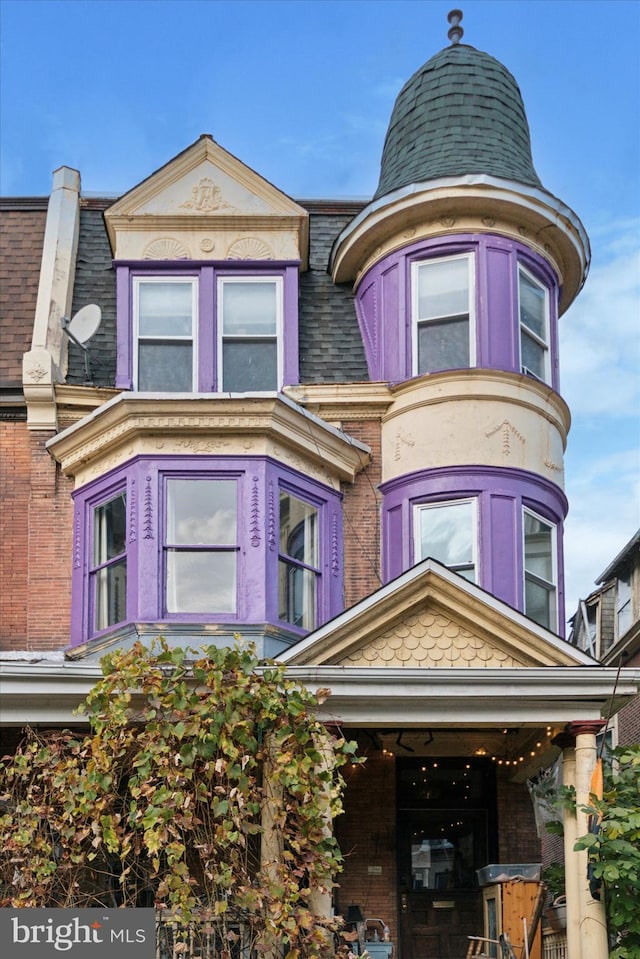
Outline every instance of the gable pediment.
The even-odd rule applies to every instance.
[[[527,667],[593,665],[591,658],[554,634],[537,625],[504,603],[432,560],[426,560],[292,647],[283,657],[286,663],[359,667],[456,668],[491,669]]]
[[[175,259],[218,260],[300,260],[302,268],[306,268],[308,239],[308,213],[294,201],[219,145],[209,135],[203,135],[191,146],[126,194],[104,213],[115,260]]]

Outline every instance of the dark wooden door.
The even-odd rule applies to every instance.
[[[482,894],[475,871],[489,861],[491,827],[495,819],[495,776],[493,770],[484,764],[460,760],[412,760],[398,760],[398,816],[397,825],[399,868],[400,959],[464,959],[467,953],[469,936],[481,936],[483,932]]]

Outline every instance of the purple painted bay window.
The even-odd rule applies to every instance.
[[[386,583],[428,556],[435,559],[554,632],[564,634],[564,598],[562,530],[567,511],[567,501],[561,489],[543,478],[527,471],[492,467],[461,467],[414,472],[381,485],[383,577]]]
[[[161,624],[165,628],[207,624],[266,625],[300,637],[337,614],[343,606],[341,493],[266,457],[169,456],[162,458],[139,457],[75,492],[72,645],[142,624]]]
[[[558,390],[557,279],[548,262],[521,243],[493,234],[463,234],[418,241],[388,255],[373,266],[359,282],[355,302],[371,379],[396,383],[430,372],[473,367],[532,375]]]

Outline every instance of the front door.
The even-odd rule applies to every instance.
[[[490,861],[491,835],[495,835],[495,777],[493,767],[482,760],[438,759],[398,759],[398,834],[401,959],[462,959],[467,953],[469,936],[481,936],[483,931],[482,896],[475,871]]]

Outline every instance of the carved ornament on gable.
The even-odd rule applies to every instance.
[[[196,212],[205,214],[222,211],[236,211],[235,207],[224,200],[220,187],[214,181],[211,177],[202,177],[192,188],[192,199],[181,204],[179,208],[192,210]]]

